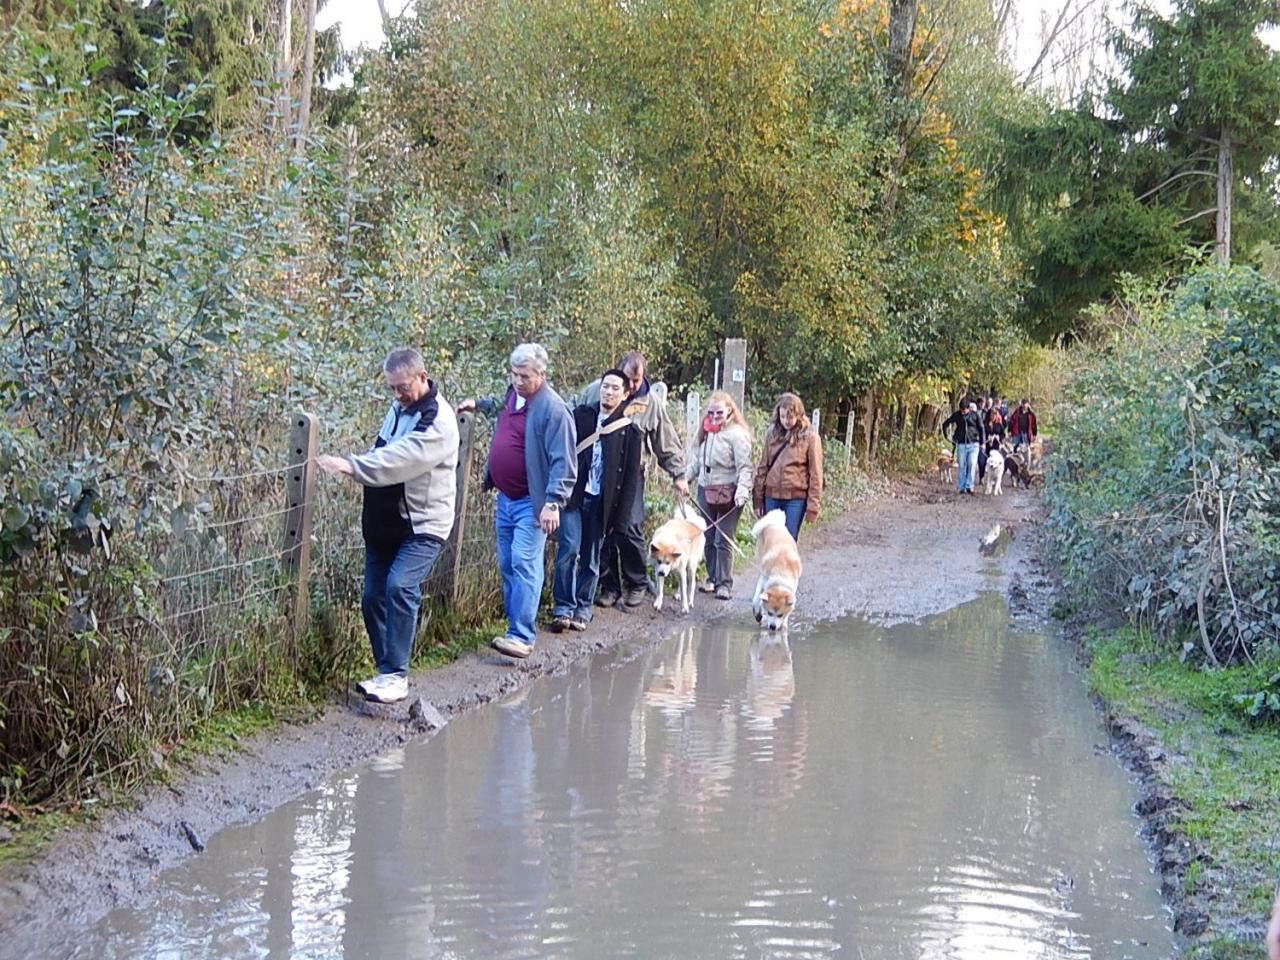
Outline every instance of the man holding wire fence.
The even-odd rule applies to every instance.
[[[362,610],[378,674],[356,686],[368,700],[389,704],[407,698],[407,674],[421,597],[421,588],[452,529],[455,511],[459,434],[455,413],[428,376],[422,355],[412,347],[392,350],[382,364],[387,387],[395,395],[370,452],[342,457],[323,455],[316,457],[317,466],[329,473],[350,476],[363,486],[362,531],[365,543],[365,570]]]

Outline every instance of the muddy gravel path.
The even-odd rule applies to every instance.
[[[355,700],[331,703],[315,721],[299,726],[283,726],[249,740],[237,755],[211,760],[144,794],[133,809],[114,811],[57,839],[40,859],[0,879],[0,935],[10,956],[24,954],[24,942],[39,943],[41,930],[89,924],[112,908],[139,904],[155,875],[196,854],[196,848],[223,827],[254,820],[321,783],[331,774],[366,761],[411,738],[430,736],[430,729],[454,715],[496,699],[544,675],[564,672],[572,662],[597,651],[625,644],[641,646],[662,640],[689,620],[669,609],[657,613],[647,603],[634,612],[604,611],[585,634],[541,634],[535,655],[518,665],[480,649],[445,667],[413,675],[409,700],[388,708]],[[1046,615],[1054,589],[1041,554],[1041,507],[1037,496],[1020,490],[998,498],[958,496],[934,479],[914,479],[889,485],[878,497],[819,527],[805,529],[801,544],[805,565],[798,622],[854,615],[888,625],[941,613],[990,589],[1007,594],[1014,619],[1038,620]],[[695,623],[729,619],[750,623],[750,589],[755,577],[749,570],[739,577],[736,598],[725,603],[700,594],[690,617]],[[996,557],[980,556],[979,539],[997,522],[1016,535]]]

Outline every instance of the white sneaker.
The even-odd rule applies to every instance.
[[[356,683],[355,687],[358,692],[363,695],[367,692],[369,688],[377,685],[381,677],[381,673],[371,678]]]
[[[406,698],[408,693],[408,686],[407,677],[394,673],[380,675],[364,684],[364,694],[367,700],[382,703],[391,703],[400,701]]]
[[[533,650],[533,646],[513,637],[507,636],[500,636],[493,639],[490,644],[493,649],[507,656],[520,659],[527,658]]]

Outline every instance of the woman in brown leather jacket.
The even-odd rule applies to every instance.
[[[812,522],[819,513],[823,488],[823,458],[821,441],[806,415],[802,400],[794,393],[782,393],[775,406],[771,426],[765,436],[762,455],[755,472],[753,502],[758,517],[771,510],[782,509],[786,515],[786,527],[797,541],[802,520]]]

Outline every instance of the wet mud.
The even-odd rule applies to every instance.
[[[752,627],[749,596],[755,575],[749,570],[740,573],[733,600],[723,602],[700,594],[689,617],[644,605],[633,612],[603,611],[585,634],[540,634],[535,655],[517,664],[481,649],[448,666],[412,676],[409,700],[386,708],[353,699],[330,703],[317,720],[300,726],[285,726],[247,740],[237,755],[213,759],[145,793],[131,809],[109,812],[92,824],[66,832],[38,859],[0,882],[0,941],[18,953],[51,929],[90,925],[112,909],[140,904],[161,873],[196,855],[193,837],[202,845],[228,826],[255,821],[342,771],[419,738],[461,713],[503,697],[545,675],[563,674],[584,657],[606,649],[634,650],[634,656],[692,624]],[[997,498],[958,496],[932,478],[916,478],[889,484],[876,498],[831,521],[803,531],[800,546],[805,565],[798,624],[853,615],[885,627],[948,611],[988,590],[1006,594],[1014,623],[1041,623],[1053,602],[1053,582],[1040,548],[1042,514],[1038,497],[1024,490]],[[999,556],[983,557],[979,543],[996,522],[1009,538]]]

